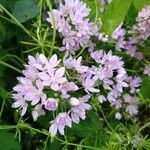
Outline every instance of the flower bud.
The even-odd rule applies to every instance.
[[[76,106],[79,105],[79,100],[77,98],[73,97],[71,98],[70,99],[70,103],[72,106]]]

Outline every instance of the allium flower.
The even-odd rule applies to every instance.
[[[43,105],[39,104],[38,105],[37,104],[32,112],[32,116],[34,121],[36,121],[38,117],[42,116],[46,114],[44,110],[43,111],[42,106]]]
[[[144,74],[149,76],[150,78],[150,65],[148,65],[145,67]]]
[[[82,98],[79,98],[79,100],[75,98],[71,98],[70,100],[73,105],[72,106],[71,111],[70,109],[71,117],[72,121],[76,123],[79,123],[80,119],[80,118],[84,120],[86,117],[85,115],[86,111],[86,110],[90,110],[91,109],[91,105],[86,103],[90,97],[89,95],[85,95],[87,96],[83,96]]]
[[[71,128],[72,124],[72,121],[68,114],[65,112],[61,113],[59,113],[55,119],[56,120],[54,120],[50,122],[51,124],[51,125],[49,129],[49,131],[52,137],[56,135],[58,130],[60,134],[63,135],[64,135],[64,130],[65,126],[67,126]]]
[[[58,105],[58,101],[56,99],[52,98],[48,98],[45,102],[44,104],[45,108],[46,109],[50,111],[55,111],[57,109]]]

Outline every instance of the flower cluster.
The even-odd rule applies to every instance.
[[[70,91],[74,91],[78,90],[78,86],[73,82],[70,82],[66,79],[65,74],[65,68],[63,67],[59,67],[60,60],[57,59],[57,55],[55,54],[49,59],[48,59],[42,54],[36,54],[36,59],[32,56],[28,56],[28,61],[29,59],[28,65],[25,65],[25,70],[23,70],[23,73],[24,77],[19,77],[17,78],[19,82],[13,89],[15,93],[13,95],[13,99],[14,97],[15,101],[12,105],[13,108],[19,108],[21,111],[21,116],[23,116],[26,112],[29,104],[30,102],[33,109],[32,113],[33,119],[35,122],[39,116],[46,115],[46,111],[52,111],[52,112],[57,110],[62,98],[66,98],[70,104],[71,107],[67,114],[67,112],[63,112],[59,114],[58,115],[54,121],[51,121],[52,125],[49,130],[56,128],[50,133],[54,136],[58,129],[61,135],[62,134],[64,133],[64,128],[67,124],[70,128],[71,126],[72,121],[78,123],[80,119],[78,118],[85,119],[85,111],[90,109],[91,107],[90,105],[86,103],[88,101],[89,97],[85,96],[83,98],[79,98],[71,97],[69,93]],[[61,95],[60,98],[55,98],[54,96],[48,97],[48,92],[54,95],[56,95],[52,93],[58,92],[62,94]],[[68,116],[71,115],[71,117]]]
[[[133,26],[131,30],[127,32],[128,34],[124,34],[126,33],[125,29],[122,28],[122,23],[112,34],[112,38],[116,40],[117,40],[116,45],[116,49],[125,49],[129,55],[138,59],[141,60],[144,58],[143,53],[138,51],[138,46],[143,47],[144,45],[144,41],[147,40],[150,35],[150,5],[144,7],[139,13],[136,19],[137,23]],[[125,40],[125,35],[127,35],[128,38],[126,39]]]
[[[90,22],[88,18],[85,18],[89,15],[90,9],[86,7],[86,4],[81,1],[77,0],[65,0],[65,4],[60,3],[59,8],[58,10],[54,9],[53,12],[48,12],[48,16],[50,16],[46,19],[52,26],[54,29],[54,21],[56,25],[56,28],[63,38],[63,40],[62,42],[64,46],[61,49],[61,51],[68,51],[72,54],[75,54],[76,51],[79,50],[80,47],[90,47],[92,44],[90,37],[95,35],[96,36],[97,36],[99,40],[106,41],[107,41],[107,36],[101,33],[99,33],[99,31],[98,27],[91,22]],[[53,19],[52,13],[55,17],[55,19]]]

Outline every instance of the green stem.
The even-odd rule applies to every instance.
[[[3,100],[2,105],[0,111],[0,118],[1,118],[4,108],[5,102],[7,98],[7,96],[8,96],[13,92],[9,92],[8,95],[7,93]]]
[[[22,71],[15,67],[11,65],[0,60],[0,64],[9,68],[17,72],[22,74]]]
[[[50,12],[52,19],[53,33],[52,44],[51,48],[51,52],[49,53],[49,57],[53,54],[54,44],[55,46],[56,32],[56,22],[55,17],[53,13],[52,6],[49,0],[46,0],[48,6],[50,10]]]

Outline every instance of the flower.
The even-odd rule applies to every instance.
[[[43,105],[39,104],[38,105],[37,104],[32,112],[32,116],[34,121],[36,121],[38,117],[42,116],[46,114],[44,110],[43,111],[42,106]]]
[[[91,109],[91,105],[86,103],[89,99],[91,97],[88,95],[84,96],[83,97],[78,99],[76,98],[71,98],[70,100],[73,105],[72,106],[71,111],[70,109],[71,117],[72,121],[76,123],[79,123],[80,119],[80,118],[84,120],[86,118],[85,114],[86,110],[90,110]]]
[[[150,65],[147,65],[146,67],[145,65],[144,74],[149,76],[150,78]]]
[[[131,115],[136,115],[138,112],[137,101],[136,97],[132,97],[132,96],[128,94],[124,94],[123,97],[126,104],[127,104],[126,111],[127,112]]]
[[[68,114],[65,112],[61,112],[63,113],[59,113],[56,118],[52,121],[51,122],[50,121],[51,125],[49,129],[49,131],[52,137],[56,135],[57,133],[58,130],[61,135],[64,135],[64,130],[65,126],[67,126],[71,128],[72,124],[72,121]]]
[[[21,116],[22,116],[26,113],[28,105],[25,100],[21,94],[13,94],[13,99],[14,97],[15,101],[12,105],[12,108],[18,108],[18,106],[21,111]]]
[[[78,90],[78,86],[73,82],[66,82],[68,81],[65,82],[61,84],[59,89],[62,94],[63,97],[69,97],[69,96],[68,92],[71,91],[77,91]]]
[[[126,78],[126,82],[127,82],[130,88],[130,93],[133,94],[139,91],[139,89],[138,89],[140,86],[142,81],[140,77],[135,77],[137,76],[133,77],[128,77]]]
[[[44,104],[45,108],[46,109],[51,111],[55,111],[57,109],[58,105],[58,101],[56,99],[52,98],[48,98],[45,102]]]
[[[84,87],[86,92],[89,93],[89,92],[96,93],[100,92],[100,90],[95,88],[94,89],[95,80],[90,77],[92,76],[88,76],[83,80],[82,84]]]
[[[126,33],[125,29],[122,28],[123,23],[122,23],[113,31],[112,36],[113,39],[118,40],[123,37],[124,37],[124,36]]]
[[[81,74],[87,72],[88,71],[88,67],[83,65],[81,65],[82,59],[81,55],[76,61],[75,57],[74,59],[70,56],[69,58],[64,60],[64,66],[68,68],[76,70],[77,72]]]
[[[77,0],[65,0],[63,5],[61,2],[58,10],[54,9],[53,8],[53,13],[55,17],[56,30],[57,28],[58,32],[60,32],[63,37],[63,44],[64,46],[60,49],[63,51],[65,50],[70,52],[71,54],[75,54],[75,52],[81,47],[79,46],[84,47],[88,42],[91,34],[90,29],[92,24],[88,21],[90,20],[85,18],[89,15],[90,9],[86,7],[86,4],[81,1]],[[46,19],[52,26],[53,28],[53,20],[50,12],[48,12],[48,18]]]

